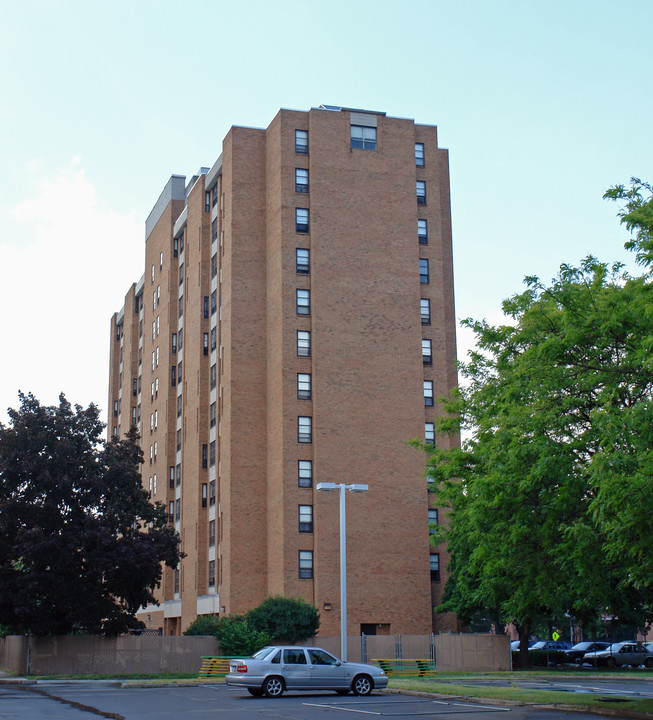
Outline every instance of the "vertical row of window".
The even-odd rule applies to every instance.
[[[436,552],[430,552],[429,560],[431,581],[440,581],[440,554]],[[431,309],[430,298],[421,298],[420,306],[421,322],[422,326],[431,326]],[[433,353],[432,340],[428,338],[422,338],[422,357],[424,366],[431,366],[433,362]],[[427,246],[429,241],[427,218],[418,217],[418,242],[420,246]],[[434,381],[424,379],[424,404],[426,408],[434,406]],[[418,206],[427,206],[426,181],[416,179],[416,194]],[[430,283],[430,275],[429,262],[427,258],[420,258],[420,283],[426,285]],[[424,143],[415,143],[415,164],[417,168],[425,167],[425,150]],[[425,421],[424,432],[425,442],[435,445],[435,423],[431,421]],[[438,524],[438,510],[431,507],[428,511],[429,536],[434,534],[435,528]]]
[[[299,401],[312,401],[312,373],[299,371],[296,375],[296,394]],[[313,439],[312,415],[306,414],[297,417],[297,442],[303,445],[312,443]],[[311,488],[313,484],[313,461],[299,458],[297,466],[297,482],[299,488]],[[310,249],[302,244],[295,249],[295,271],[298,276],[310,276]],[[298,533],[313,533],[313,505],[301,503],[298,507]],[[296,316],[307,317],[311,315],[311,297],[309,288],[297,288],[295,300]],[[309,550],[299,550],[298,563],[298,578],[307,579],[313,578],[313,552]],[[300,358],[311,358],[311,330],[298,330],[296,332],[296,355]],[[310,233],[310,213],[308,207],[296,207],[295,212],[295,233],[306,235]],[[310,192],[309,171],[306,167],[296,167],[294,180],[296,193],[308,196]],[[309,151],[308,131],[297,129],[295,133],[295,150],[298,155],[307,155]],[[305,161],[298,159],[298,164],[304,164]]]

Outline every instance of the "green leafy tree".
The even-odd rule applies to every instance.
[[[276,642],[285,642],[294,643],[314,636],[317,632],[320,623],[319,614],[316,608],[300,598],[288,598],[281,596],[270,596],[259,606],[249,611],[246,617],[251,626],[260,631],[266,632]]]
[[[453,610],[466,620],[478,611],[518,625],[522,641],[527,638],[534,620],[571,613],[585,623],[604,612],[641,625],[652,618],[653,569],[650,549],[653,539],[652,455],[653,441],[653,288],[651,284],[653,209],[650,186],[635,180],[629,190],[617,186],[605,196],[628,201],[621,219],[634,234],[627,246],[646,269],[641,277],[632,277],[617,263],[610,267],[589,256],[578,268],[563,264],[558,275],[548,286],[535,277],[526,278],[526,291],[503,302],[507,324],[494,327],[483,321],[464,321],[476,334],[477,349],[460,368],[467,382],[443,404],[448,414],[438,425],[441,432],[458,432],[461,422],[468,438],[460,449],[431,449],[428,471],[442,504],[450,508],[450,525],[435,538],[447,542],[451,553],[450,576],[441,610]],[[526,643],[522,642],[520,665],[527,662]]]
[[[153,592],[161,580],[162,562],[173,568],[179,563],[179,538],[167,522],[166,508],[151,503],[140,479],[141,452],[135,429],[125,439],[103,444],[100,439],[103,428],[96,406],[73,408],[62,394],[58,406],[42,406],[34,396],[20,394],[21,408],[9,410],[9,424],[0,424],[0,622],[16,631],[42,635],[81,632],[114,634],[142,625],[134,615],[139,608],[155,601]]]

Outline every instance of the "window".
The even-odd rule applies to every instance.
[[[217,258],[217,254],[216,254],[212,256],[211,261],[211,276],[212,278],[217,276],[218,266]]]
[[[415,162],[416,166],[423,167],[425,164],[424,157],[424,143],[415,143]]]
[[[173,257],[178,257],[179,245],[179,243],[178,238],[174,238],[173,241]]]
[[[428,284],[430,280],[429,273],[429,263],[428,259],[422,258],[419,259],[420,279],[420,284]]]
[[[308,131],[307,130],[295,130],[295,152],[299,154],[308,154]]]
[[[151,281],[153,282],[155,278],[155,265],[153,264],[151,268]]]
[[[424,181],[416,181],[416,187],[417,201],[418,205],[426,205],[426,185]]]
[[[367,150],[376,150],[377,144],[377,129],[374,127],[370,127],[355,125],[351,125],[351,148],[355,148]]]
[[[206,357],[209,353],[209,333],[205,332],[204,334],[203,332],[203,353]]]
[[[439,522],[438,515],[438,509],[433,508],[428,510],[429,535],[433,535],[435,532],[435,526],[438,526]]]
[[[202,448],[202,468],[205,469],[208,467],[208,445],[203,443]]]
[[[216,328],[212,328],[211,332],[210,347],[210,348],[212,352],[216,350],[217,342],[217,333]]]
[[[421,324],[426,325],[431,325],[431,316],[430,299],[425,298],[421,298],[420,302]]]
[[[216,526],[215,520],[210,520],[208,527],[208,542],[209,546],[215,546],[215,524]]]
[[[312,418],[307,416],[298,416],[298,443],[312,443]]]
[[[177,451],[181,451],[181,429],[176,430],[176,449]]]
[[[179,569],[175,569],[173,574],[174,592],[175,596],[179,594],[180,586],[180,573]]]
[[[183,404],[182,396],[181,394],[177,396],[177,417],[180,418],[182,414],[182,410]]]
[[[311,335],[310,331],[297,331],[297,356],[304,357],[311,357]]]
[[[418,236],[419,244],[428,244],[428,237],[427,220],[423,219],[418,219]]]
[[[177,376],[176,378],[177,369],[174,365],[171,369],[171,384],[172,386],[176,386],[177,380]]]
[[[177,352],[177,333],[172,333],[172,345],[171,350],[172,354],[176,354]]]
[[[312,464],[312,460],[298,460],[298,487],[312,487],[313,481]]]
[[[183,315],[183,296],[180,296],[179,299],[179,310],[178,315],[180,319]]]
[[[435,426],[433,422],[425,422],[425,442],[435,445]]]
[[[182,262],[179,267],[179,283],[180,287],[183,284],[184,280],[184,266],[183,262]]]
[[[211,467],[215,466],[216,462],[216,441],[211,441],[209,448],[209,466]]]
[[[297,399],[311,399],[311,374],[303,373],[297,373]]]
[[[313,579],[313,551],[299,551],[299,578],[306,579]]]
[[[118,417],[118,401],[114,401],[113,409],[113,413],[114,417]]]
[[[309,178],[307,169],[295,168],[295,192],[308,193],[309,191]]]
[[[428,381],[424,381],[423,388],[424,386],[424,405],[430,407],[434,405],[433,385],[433,381]]]
[[[209,505],[214,507],[215,503],[215,482],[213,479],[209,484]]]
[[[305,289],[296,289],[296,311],[297,315],[310,315],[310,291]]]
[[[422,349],[423,365],[432,365],[433,361],[432,352],[432,339],[422,339]]]
[[[218,229],[217,218],[212,220],[211,227],[211,240],[212,242],[217,241],[218,231]]]
[[[208,319],[209,317],[209,296],[204,296],[203,299],[203,315],[204,319]]]
[[[299,532],[304,533],[313,533],[313,509],[312,505],[299,505]]]
[[[181,462],[176,465],[176,473],[175,478],[176,482],[176,486],[180,486],[181,482],[182,474]]]
[[[432,581],[440,581],[440,557],[439,553],[430,553],[430,573]]]
[[[310,274],[310,253],[309,249],[303,248],[296,248],[296,272],[299,274]]]
[[[217,205],[217,185],[216,185],[212,188],[211,193],[211,202],[213,208]]]
[[[205,194],[205,202],[204,211],[209,213],[210,209],[210,195],[211,195],[210,191],[206,191]]]
[[[215,573],[215,568],[216,564],[215,560],[210,560],[208,564],[208,585],[214,588],[216,580]]]
[[[169,486],[170,488],[174,488],[175,482],[175,467],[173,466],[169,466]]]
[[[210,369],[210,389],[215,389],[216,385],[216,364],[213,364]]]
[[[170,523],[174,522],[174,501],[170,501],[169,503],[169,507],[168,520]]]
[[[211,315],[214,315],[217,311],[217,291],[213,291],[211,295]]]
[[[214,401],[210,406],[210,428],[215,427],[216,423],[216,404]]]
[[[309,210],[306,208],[295,208],[296,220],[296,232],[309,233]]]

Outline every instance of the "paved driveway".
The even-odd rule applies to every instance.
[[[254,698],[238,688],[228,688],[222,684],[181,687],[122,688],[116,683],[81,682],[72,684],[44,683],[27,686],[0,685],[0,720],[93,720],[97,718],[110,718],[114,720],[249,720],[315,720],[352,719],[360,720],[361,716],[385,718],[420,718],[424,720],[493,720],[500,717],[509,720],[552,720],[570,716],[566,713],[471,703],[462,699],[448,701],[402,695],[377,693],[367,697],[340,697],[332,693],[313,694],[305,693],[289,693],[278,699]],[[584,720],[599,717],[594,715],[583,715]]]

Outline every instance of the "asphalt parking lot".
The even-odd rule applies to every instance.
[[[262,720],[325,720],[367,717],[436,719],[481,720],[504,717],[508,720],[551,720],[570,716],[563,712],[469,702],[462,699],[437,699],[396,694],[376,693],[366,697],[342,697],[329,693],[288,693],[279,699],[254,698],[240,689],[227,687],[221,683],[186,687],[120,687],[118,683],[95,682],[59,683],[52,682],[29,685],[0,685],[0,720],[92,720],[96,718],[109,718],[113,720],[176,720],[248,720],[255,718]],[[595,715],[584,715],[584,719],[599,718]]]

